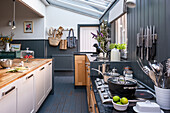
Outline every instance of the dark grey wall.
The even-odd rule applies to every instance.
[[[46,49],[44,49],[45,45],[45,41],[43,40],[13,40],[12,43],[15,44],[21,44],[21,50],[26,50],[27,46],[29,49],[29,50],[33,50],[35,55],[35,58],[44,58],[45,54],[44,50]]]
[[[153,84],[150,78],[142,72],[138,65],[136,61],[137,58],[136,53],[136,38],[137,34],[139,31],[140,27],[142,27],[144,28],[151,25],[155,25],[156,29],[156,32],[158,35],[157,45],[156,58],[154,58],[160,62],[164,60],[169,57],[170,57],[170,31],[169,33],[170,25],[170,9],[169,4],[170,6],[170,0],[136,0],[136,8],[132,9],[129,9],[128,7],[127,14],[127,20],[128,26],[127,24],[128,34],[128,60],[131,61],[131,65],[132,65],[135,77],[137,78],[152,88],[153,88]],[[100,20],[104,19],[106,20],[108,19],[109,9],[103,16]],[[114,41],[114,37],[113,35],[114,31],[114,27],[112,25],[112,41]],[[145,61],[142,62],[147,65],[147,62]],[[115,5],[111,6],[114,7],[114,6]]]
[[[156,59],[159,61],[162,61],[169,57],[170,57],[170,31],[169,33],[170,25],[170,21],[169,23],[170,17],[170,9],[169,4],[170,6],[170,0],[136,0],[137,5],[136,8],[132,9],[128,9],[127,18],[128,22],[128,59],[133,61],[136,60],[136,52],[135,54],[136,48],[136,36],[139,31],[140,27],[141,27],[145,28],[146,26],[155,25],[157,34],[158,34],[157,49]]]
[[[169,4],[170,6],[170,0],[136,0],[136,8],[132,9],[128,9],[127,15],[128,31],[128,60],[131,60],[132,62],[133,69],[135,72],[136,77],[140,80],[141,80],[148,85],[153,88],[153,84],[149,77],[143,73],[139,67],[136,62],[137,57],[136,54],[136,38],[137,34],[139,31],[140,27],[142,27],[144,28],[151,25],[155,25],[156,29],[156,33],[158,34],[157,46],[156,57],[155,59],[159,61],[162,61],[169,57],[170,57],[170,32],[168,31],[170,28],[170,21],[169,23],[170,17],[170,9]],[[145,63],[146,63],[146,61],[142,61]]]

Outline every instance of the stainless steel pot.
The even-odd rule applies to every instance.
[[[13,63],[13,60],[7,59],[0,59],[0,65],[4,68],[11,68]]]

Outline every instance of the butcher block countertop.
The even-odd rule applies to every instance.
[[[0,67],[0,89],[13,82],[24,76],[40,67],[49,62],[53,60],[51,59],[29,59],[28,63],[25,62],[27,60],[23,59],[14,59],[13,61],[13,67],[11,69],[12,69],[14,67],[18,67],[22,60],[23,61],[24,61],[24,66],[29,68],[29,69],[21,73],[22,72],[18,73],[20,72],[8,73],[6,72],[10,70],[10,69],[3,69],[4,68]]]

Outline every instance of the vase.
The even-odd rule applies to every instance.
[[[8,52],[10,51],[9,43],[6,43],[5,51]]]
[[[111,61],[120,61],[120,53],[118,49],[115,48],[111,50],[110,62]]]

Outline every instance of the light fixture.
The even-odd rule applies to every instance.
[[[127,7],[131,8],[135,8],[136,6],[136,0],[126,0],[126,3]]]
[[[9,26],[13,26],[12,25],[11,19],[8,23]]]
[[[13,6],[14,4],[13,9],[13,23],[12,21],[13,26],[12,29],[15,29],[16,28],[15,21],[15,0],[13,0]]]

